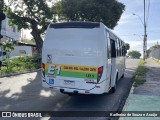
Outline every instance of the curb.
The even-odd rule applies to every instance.
[[[0,78],[7,77],[14,76],[22,74],[30,73],[40,71],[42,69],[37,69],[35,70],[27,71],[18,73],[8,74],[4,75],[0,75]]]
[[[126,110],[126,108],[128,105],[131,94],[133,94],[134,88],[135,90],[134,84],[135,83],[133,83],[131,88],[129,94],[128,98],[127,98],[124,106],[122,110],[122,112]],[[119,117],[119,119],[117,120],[125,120],[125,117]]]

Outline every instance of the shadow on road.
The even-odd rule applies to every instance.
[[[16,80],[15,81],[16,77],[4,78],[7,80],[8,78],[8,83],[4,83],[1,90],[0,91],[0,100],[1,98],[0,106],[1,110],[9,111],[14,110],[12,111],[16,110],[21,111],[21,110],[30,111],[49,110],[52,110],[51,106],[56,105],[54,96],[51,96],[50,92],[52,92],[48,89],[46,89],[42,88],[41,80],[40,76],[41,76],[40,72],[38,72],[34,74],[36,74],[36,77],[28,76],[31,74],[28,74],[27,79],[28,80],[22,80],[20,81]],[[11,87],[6,90],[6,88],[3,92],[3,88],[6,86],[10,86]],[[16,89],[18,89],[17,92],[13,91],[12,87],[13,87]],[[48,104],[50,104],[47,109],[46,105]],[[45,94],[45,93],[49,95],[47,97]],[[53,95],[55,95],[60,93],[56,93]],[[21,76],[16,76],[18,77],[20,77]],[[3,83],[2,79],[1,82]],[[18,85],[21,84],[22,83],[22,85]],[[16,88],[17,85],[18,88]],[[22,82],[23,81],[24,81],[24,83]],[[14,80],[14,84],[13,82]],[[27,81],[27,85],[26,83]],[[59,102],[61,102],[60,100]],[[46,101],[46,104],[45,103]]]
[[[126,70],[125,77],[124,79],[120,79],[118,83],[118,87],[116,93],[112,94],[111,93],[100,95],[82,95],[70,96],[57,92],[53,92],[53,95],[51,95],[51,90],[42,88],[41,79],[41,75],[40,71],[39,71],[35,73],[35,77],[31,76],[30,77],[31,73],[26,74],[27,80],[20,80],[20,76],[14,76],[9,78],[5,78],[6,82],[4,82],[5,80],[0,80],[0,86],[3,86],[0,90],[0,107],[1,111],[114,111],[121,110],[125,101],[127,97],[132,84],[131,79],[132,76],[135,70],[135,68],[127,68]],[[14,93],[12,87],[16,88],[16,86],[18,87],[19,91]],[[9,89],[3,89],[4,87],[9,85]],[[27,83],[20,85],[22,81],[26,82],[28,82]],[[55,120],[54,118],[50,118],[50,120]],[[19,78],[18,80],[16,79]]]

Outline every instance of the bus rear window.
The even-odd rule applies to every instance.
[[[60,29],[61,28],[89,28],[90,29],[95,28],[99,28],[100,27],[100,23],[95,23],[97,22],[93,23],[95,22],[67,22],[65,23],[60,23],[52,24],[51,23],[50,28]]]

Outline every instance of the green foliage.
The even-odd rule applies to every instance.
[[[7,67],[2,67],[1,71],[0,69],[0,74],[3,74],[16,73],[22,72],[29,71],[33,70],[38,69],[41,67],[41,62],[40,57],[27,56],[25,57],[12,58],[8,60],[10,61],[9,63],[9,68],[7,71]]]
[[[155,45],[150,48],[153,48],[155,49],[160,48],[160,45]]]
[[[138,51],[132,50],[134,51],[130,51],[129,50],[128,55],[132,57],[130,58],[134,58],[139,59],[141,55],[142,54]]]
[[[132,78],[133,83],[134,81],[134,86],[136,87],[144,83],[145,81],[146,83],[146,79],[145,76],[148,71],[148,68],[143,65],[146,64],[146,61],[142,59],[141,59],[139,63],[138,69],[137,67],[135,74],[134,72],[134,74]]]
[[[7,8],[7,14],[11,21],[13,23],[18,25],[19,29],[24,28],[32,28],[32,24],[34,24],[31,22],[35,21],[40,27],[41,25],[41,29],[40,29],[42,33],[46,30],[48,24],[53,15],[51,8],[49,8],[48,4],[47,6],[47,1],[43,0],[21,0],[21,2],[20,2],[14,6],[14,11],[10,9],[12,8]],[[17,0],[16,0],[11,1],[17,3]],[[24,5],[24,9],[23,7]]]
[[[38,50],[39,54],[41,54],[41,52],[43,41],[41,37],[41,36],[47,28],[48,24],[53,21],[53,13],[52,9],[48,6],[47,1],[48,0],[23,0],[19,1],[15,0],[12,0],[12,3],[15,3],[14,8],[14,9],[9,8],[11,7],[6,7],[5,10],[6,14],[7,12],[7,17],[9,18],[11,23],[14,24],[18,25],[18,29],[24,28],[25,29],[30,29],[32,30],[31,33],[33,37],[35,40]]]
[[[151,50],[149,48],[146,52],[147,55],[146,55],[148,58],[151,52]]]
[[[54,11],[56,11],[58,16],[60,20],[69,21],[87,21],[98,22],[102,22],[110,28],[113,29],[117,24],[125,8],[125,5],[115,0],[62,0],[58,2],[57,2],[54,7]]]
[[[152,59],[158,63],[159,64],[160,64],[160,60],[152,57]]]
[[[146,62],[144,59],[141,59],[139,65],[143,65],[147,63]]]
[[[23,0],[19,1],[15,0],[12,0],[13,5],[15,2],[14,9],[12,9],[8,6],[5,7],[5,12],[7,13],[7,17],[10,19],[10,23],[18,25],[18,29],[24,28],[25,29],[32,29],[31,33],[36,43],[39,54],[41,54],[43,41],[41,36],[47,28],[47,27],[50,22],[65,21],[87,21],[98,22],[102,22],[110,28],[114,28],[119,20],[125,8],[125,6],[121,3],[115,0],[63,0],[59,1],[59,0],[54,4],[52,4],[50,0]]]
[[[4,6],[4,0],[0,0],[0,10],[2,10]]]
[[[4,52],[9,53],[13,51],[14,49],[13,43],[7,40],[7,41],[2,43],[2,47],[3,51],[6,51]]]
[[[130,48],[130,44],[128,43],[125,44],[126,50],[129,50]]]
[[[7,40],[7,41],[2,43],[2,47],[3,51],[4,51],[7,53],[6,64],[7,68],[7,72],[10,71],[11,67],[9,58],[10,56],[10,54],[14,49],[13,43]]]

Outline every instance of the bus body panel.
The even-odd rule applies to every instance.
[[[42,68],[42,83],[43,87],[52,88],[61,91],[65,93],[72,93],[74,92],[84,94],[101,94],[110,90],[114,83],[115,79],[112,74],[118,69],[120,65],[112,65],[113,60],[109,59],[107,55],[108,49],[108,39],[106,39],[105,26],[100,22],[100,27],[94,28],[59,28],[61,29],[54,28],[50,28],[51,25],[48,27],[43,45],[42,54],[42,63],[44,68]],[[110,70],[113,66],[115,69]]]

